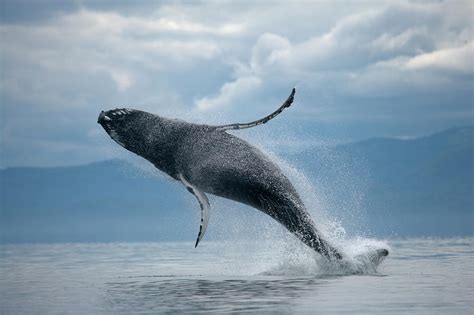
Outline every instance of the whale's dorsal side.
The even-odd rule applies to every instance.
[[[244,129],[254,127],[265,123],[274,118],[282,112],[285,108],[290,107],[294,100],[295,91],[294,87],[290,95],[284,103],[275,111],[269,115],[262,118],[258,120],[248,123],[236,123],[227,125],[217,126],[216,129],[222,131],[231,130]]]
[[[200,205],[201,211],[201,217],[200,226],[197,239],[196,238],[195,249],[203,237],[206,231],[209,220],[210,212],[209,213],[210,205],[208,199],[204,192],[201,191],[187,181],[181,173],[178,176],[180,180],[190,193],[191,192],[195,197],[198,201]]]

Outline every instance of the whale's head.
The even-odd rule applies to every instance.
[[[150,128],[150,122],[158,118],[157,116],[146,112],[132,109],[123,108],[106,111],[101,111],[98,118],[98,122],[115,142],[116,142],[123,147],[139,155],[144,155],[144,149],[145,151],[149,140],[150,131],[146,129]]]

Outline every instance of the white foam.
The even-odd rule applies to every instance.
[[[310,213],[318,230],[328,242],[340,250],[345,258],[343,261],[330,261],[306,246],[289,233],[283,238],[270,229],[256,229],[256,233],[267,233],[266,239],[278,239],[282,241],[275,243],[262,266],[262,270],[259,274],[266,275],[289,276],[315,276],[361,274],[377,274],[377,268],[383,259],[374,259],[368,254],[375,250],[384,248],[390,251],[388,244],[384,241],[357,236],[349,236],[339,219],[327,212],[326,199],[304,174],[295,167],[264,148],[261,148],[276,164],[280,166],[295,187]],[[272,260],[274,264],[269,266],[266,260]],[[260,234],[257,240],[262,238]],[[356,215],[361,215],[359,211]]]

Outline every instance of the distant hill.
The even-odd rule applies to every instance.
[[[170,240],[191,238],[190,234],[198,228],[191,225],[183,197],[185,191],[179,186],[167,181],[163,178],[146,175],[124,161],[111,160],[75,167],[41,168],[11,168],[0,171],[1,187],[1,204],[0,227],[2,241],[7,242],[79,241],[138,241],[158,239]],[[181,236],[180,231],[189,233]]]
[[[350,233],[389,236],[429,236],[470,235],[474,234],[473,182],[474,178],[474,126],[452,129],[426,137],[409,140],[379,138],[332,147],[315,147],[300,153],[282,157],[303,172],[316,189],[324,211],[337,218]],[[154,176],[123,161],[111,160],[75,167],[39,168],[22,167],[0,170],[0,241],[7,242],[129,241],[164,240],[195,240],[198,226],[198,206],[191,195],[179,184],[160,176]],[[241,212],[229,211],[224,215],[239,217],[249,225],[256,220],[267,220],[264,215],[243,206]],[[220,236],[210,231],[210,237]]]
[[[425,137],[408,140],[377,138],[324,149],[316,148],[303,152],[294,157],[305,172],[328,197],[329,212],[341,214],[351,212],[351,207],[358,207],[363,214],[370,231],[375,234],[410,235],[465,235],[474,233],[474,127],[464,127],[451,129]]]

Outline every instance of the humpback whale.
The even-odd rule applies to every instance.
[[[254,207],[276,220],[305,244],[317,252],[331,260],[343,260],[343,254],[325,239],[320,234],[296,190],[280,168],[259,149],[245,141],[227,132],[228,131],[254,127],[266,123],[274,118],[293,103],[295,92],[294,88],[287,99],[276,111],[261,119],[248,123],[236,123],[218,126],[192,123],[177,119],[171,119],[135,109],[121,108],[100,112],[98,122],[116,143],[149,161],[157,168],[183,184],[187,190],[195,196],[200,205],[201,213],[201,220],[195,248],[205,235],[210,213],[210,206],[206,193],[230,199]],[[389,252],[384,250],[378,256],[386,256]]]

